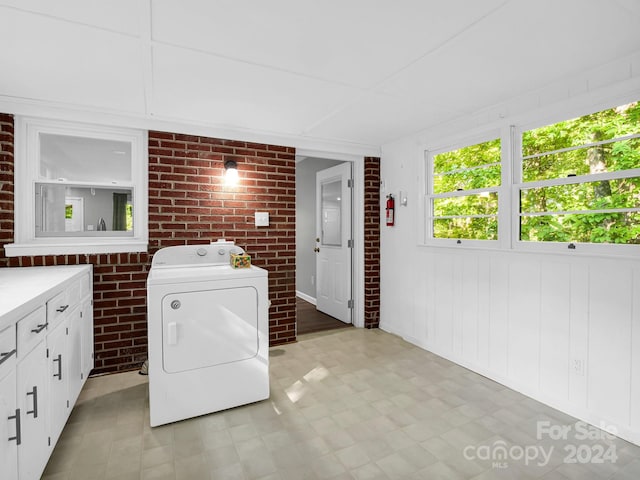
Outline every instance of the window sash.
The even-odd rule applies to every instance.
[[[501,135],[491,137],[485,136],[475,141],[460,142],[459,147],[432,151],[425,150],[425,183],[424,208],[424,241],[427,245],[431,243],[440,244],[454,244],[461,245],[463,240],[465,246],[498,246],[498,231],[496,227],[496,238],[480,239],[465,237],[436,237],[434,222],[441,220],[474,219],[488,219],[495,218],[497,223],[501,222],[502,216],[499,212],[502,204],[501,194],[503,190],[505,167],[505,163],[502,158],[503,154],[503,139]],[[437,155],[463,149],[472,146],[499,141],[501,152],[500,161],[449,170],[436,171],[434,159]],[[495,214],[479,213],[474,213],[455,215],[435,215],[434,210],[434,200],[474,196],[481,194],[497,194],[496,202],[497,208]],[[500,167],[500,174],[496,184],[481,188],[444,191],[435,193],[434,178],[451,175],[484,170],[495,167]]]
[[[7,256],[73,254],[113,253],[126,252],[146,252],[148,247],[148,131],[23,116],[15,116],[15,188],[14,243],[4,245]],[[89,237],[75,236],[53,237],[37,237],[35,229],[35,183],[47,183],[47,180],[40,177],[40,154],[39,137],[41,133],[49,133],[101,139],[114,139],[130,142],[132,150],[131,183],[117,182],[119,186],[132,188],[133,202],[133,215],[135,219],[135,228],[133,236],[128,232],[112,237]],[[95,182],[69,182],[88,187],[99,184]],[[53,184],[60,184],[54,180]]]

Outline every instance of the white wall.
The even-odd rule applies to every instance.
[[[487,129],[528,123],[550,115],[570,115],[610,99],[631,95],[640,100],[640,54],[558,83],[469,117],[455,124],[444,125],[383,147],[381,172],[386,190],[382,194],[404,190],[409,191],[409,206],[396,208],[396,227],[381,226],[381,328],[401,336],[413,343],[586,421],[614,426],[622,437],[640,445],[640,256],[623,258],[515,252],[509,249],[497,251],[418,246],[419,212],[422,150],[446,145],[449,139],[465,134],[472,135]]]

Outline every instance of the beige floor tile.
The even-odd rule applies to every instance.
[[[147,468],[143,469],[140,476],[141,480],[176,480],[176,474],[173,463],[165,463]]]
[[[615,446],[619,456],[614,464],[564,464],[564,443],[536,439],[536,422],[544,419],[554,424],[574,425],[575,419],[379,330],[346,329],[336,333],[301,338],[299,342],[270,349],[271,396],[269,400],[155,428],[149,427],[148,378],[133,372],[89,378],[45,471],[44,480],[102,479],[106,480],[177,479],[233,480],[404,479],[542,479],[546,480],[591,479],[637,480],[640,476],[640,448],[618,439],[602,443]],[[466,446],[490,446],[499,440],[510,446],[539,445],[556,448],[548,464],[541,468],[510,460],[506,469],[487,461],[465,459],[463,451]]]
[[[350,470],[364,465],[370,462],[371,460],[365,449],[358,445],[353,445],[337,451],[336,450],[335,454],[339,461],[343,464],[346,469]]]
[[[406,478],[418,469],[416,466],[411,464],[408,460],[398,453],[395,452],[381,459],[376,461],[377,466],[391,479],[399,479]]]

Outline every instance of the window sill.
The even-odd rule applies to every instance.
[[[52,241],[52,239],[48,239],[43,241],[35,241],[28,243],[14,243],[5,245],[5,253],[7,257],[12,257],[42,255],[94,254],[123,253],[128,253],[147,252],[148,242],[144,240],[127,239],[122,241],[111,239],[104,241],[90,241],[84,240],[71,243],[67,238],[65,243]]]

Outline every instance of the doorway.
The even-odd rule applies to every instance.
[[[348,277],[348,282],[340,289],[348,292],[343,295],[337,295],[338,299],[343,298],[346,304],[352,297],[351,279],[353,270],[351,252],[336,263],[334,259],[340,252],[343,241],[339,240],[335,222],[338,214],[333,205],[325,204],[322,209],[322,197],[335,193],[334,197],[340,199],[345,196],[346,191],[336,192],[331,190],[335,185],[336,171],[351,170],[351,162],[314,157],[297,157],[296,162],[296,302],[297,335],[319,332],[352,326],[351,310],[346,313],[333,310],[338,304],[334,301],[327,303],[326,284],[334,284],[329,277],[337,275],[336,268],[348,261],[345,271],[339,274],[340,278]],[[343,236],[345,248],[352,229],[352,219],[350,202],[345,202],[349,207],[348,215],[344,215],[345,222],[339,230],[348,232],[347,237]],[[327,217],[324,227],[322,222],[324,213]]]

